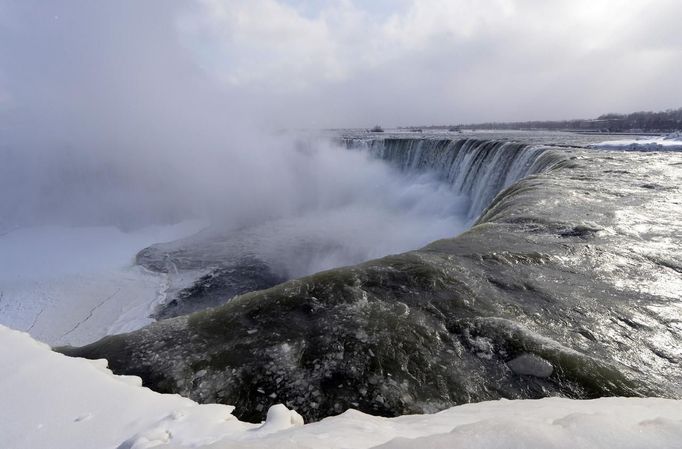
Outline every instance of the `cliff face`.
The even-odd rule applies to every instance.
[[[308,420],[316,420],[351,408],[387,416],[436,411],[456,404],[499,398],[535,398],[558,395],[576,398],[652,395],[680,398],[682,347],[682,219],[682,154],[563,151],[542,153],[555,164],[518,182],[497,196],[470,230],[455,238],[437,241],[421,249],[286,282],[270,289],[244,294],[219,307],[163,321],[129,334],[109,337],[83,348],[61,348],[65,354],[90,358],[107,358],[114,373],[141,375],[146,386],[159,391],[180,393],[198,401],[233,404],[240,419],[261,420],[269,406],[279,402],[297,410]]]

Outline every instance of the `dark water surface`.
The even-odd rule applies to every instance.
[[[108,337],[85,347],[61,349],[69,355],[108,359],[115,373],[140,375],[146,385],[158,391],[179,393],[201,402],[232,403],[239,418],[259,421],[270,404],[283,403],[298,410],[307,420],[316,420],[352,408],[388,416],[436,411],[457,404],[500,398],[635,396],[682,397],[682,191],[682,153],[600,152],[579,147],[604,137],[545,134],[476,135],[476,142],[463,140],[472,136],[383,135],[375,138],[349,133],[341,139],[350,147],[371,152],[404,170],[434,170],[471,199],[469,213],[475,220],[473,227],[456,237],[437,241],[421,249],[284,282],[276,276],[262,278],[258,263],[249,259],[253,284],[245,289],[275,286],[235,297],[222,306],[157,322],[131,334]],[[197,262],[190,252],[160,253],[151,249],[139,257],[148,267],[165,258],[177,263],[183,253],[188,267]]]

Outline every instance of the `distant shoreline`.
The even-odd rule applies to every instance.
[[[463,128],[459,131],[449,131],[453,133],[476,132],[484,131],[489,132],[493,131],[506,132],[512,131],[535,132],[548,132],[571,133],[585,135],[610,135],[633,136],[664,136],[675,131],[645,132],[633,132],[629,131],[625,132],[611,131],[578,130],[566,129],[524,128]],[[444,127],[423,127],[421,132],[428,131],[448,131],[448,128]],[[408,132],[412,131],[412,128],[408,127],[398,127],[397,130]]]
[[[670,133],[666,132],[610,132],[588,131],[562,131],[564,132],[568,132],[580,134],[591,135],[613,135],[634,136],[663,136]]]

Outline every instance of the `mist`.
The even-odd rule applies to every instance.
[[[407,176],[360,152],[346,150],[321,135],[279,131],[265,122],[248,97],[227,88],[199,66],[194,53],[183,44],[178,33],[178,20],[184,7],[167,1],[161,9],[156,2],[103,4],[63,2],[3,3],[1,37],[3,86],[6,92],[2,105],[3,139],[0,149],[0,231],[7,232],[25,226],[115,226],[125,231],[201,218],[222,232],[235,231],[288,277],[416,248],[438,238],[455,235],[465,227],[466,198],[459,198],[433,175]]]
[[[611,0],[597,6],[589,2],[498,1],[486,6],[470,1],[377,2],[370,6],[352,1],[334,3],[266,0],[125,1],[101,3],[59,0],[50,2],[1,0],[0,15],[0,231],[39,225],[113,225],[125,230],[201,217],[228,231],[305,217],[340,236],[353,231],[344,241],[367,244],[378,251],[341,249],[315,265],[325,267],[407,249],[459,232],[466,225],[461,213],[463,201],[436,180],[413,179],[312,135],[302,136],[284,129],[465,122],[479,120],[588,117],[612,110],[679,106],[679,36],[670,20],[680,8],[677,2],[663,1],[654,12],[644,0],[623,8]],[[637,18],[643,15],[657,25],[655,34],[643,29]],[[630,70],[632,66],[646,66],[658,78]]]

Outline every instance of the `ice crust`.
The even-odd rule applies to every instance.
[[[682,133],[678,132],[663,136],[647,137],[640,137],[632,139],[628,139],[607,141],[591,145],[592,148],[618,150],[641,151],[648,151],[652,152],[659,151],[682,151]]]
[[[431,415],[413,415],[390,419],[371,416],[354,410],[306,426],[298,413],[281,405],[272,406],[263,425],[240,422],[231,413],[234,407],[214,404],[201,405],[177,395],[159,394],[141,386],[139,378],[113,375],[103,360],[92,361],[68,357],[51,351],[48,345],[33,340],[28,334],[0,326],[0,441],[0,447],[16,449],[54,449],[81,448],[104,449],[275,448],[414,448],[429,449],[466,447],[475,449],[518,448],[678,448],[682,439],[682,401],[662,399],[608,398],[584,401],[555,398],[537,400],[493,401],[459,406]]]
[[[111,334],[132,331],[152,322],[149,317],[156,303],[163,301],[168,285],[168,277],[134,265],[134,257],[136,252],[155,242],[172,240],[195,233],[205,226],[205,222],[194,220],[171,225],[147,227],[126,233],[113,226],[70,227],[64,226],[46,226],[17,229],[0,234],[0,324],[27,331],[37,339],[53,345],[84,344]]]

